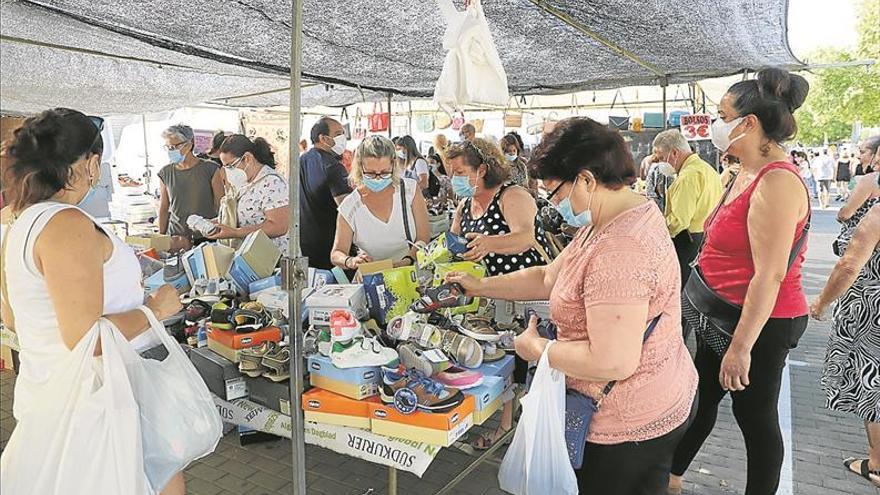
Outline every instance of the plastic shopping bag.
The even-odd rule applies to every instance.
[[[562,495],[576,495],[578,491],[576,476],[570,462],[565,439],[565,375],[549,366],[548,351],[555,341],[550,341],[542,354],[528,394],[521,399],[522,413],[512,442],[501,465],[498,477],[501,489],[515,495],[543,495],[547,494]]]
[[[0,459],[0,488],[4,494],[74,495],[125,494],[143,495],[150,492],[144,475],[140,423],[136,404],[118,343],[123,337],[109,321],[102,319],[95,324],[46,381],[29,382],[21,375],[17,378],[15,413],[18,422]],[[102,357],[94,358],[94,351],[100,335]]]
[[[168,355],[164,360],[159,361],[142,357],[130,346],[123,346],[122,356],[126,366],[134,395],[140,409],[141,427],[144,457],[144,469],[151,488],[157,492],[161,491],[175,473],[180,472],[193,461],[213,452],[222,436],[222,424],[212,397],[203,380],[178,344],[166,331],[150,309],[141,306],[150,323],[149,332],[153,333],[167,349]]]

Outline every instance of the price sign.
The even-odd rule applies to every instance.
[[[688,141],[703,140],[711,139],[711,129],[712,117],[708,114],[694,114],[690,115],[682,115],[680,123],[681,132]]]

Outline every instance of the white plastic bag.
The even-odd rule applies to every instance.
[[[564,435],[565,431],[565,376],[560,372],[551,368],[549,362],[548,351],[555,341],[550,341],[542,354],[529,391],[521,400],[522,412],[514,437],[501,465],[498,477],[501,489],[515,495],[577,495],[578,489],[576,477],[570,462]]]
[[[168,351],[168,356],[162,361],[143,358],[130,346],[122,346],[122,356],[126,366],[134,395],[140,409],[141,426],[145,473],[152,489],[157,492],[161,491],[175,473],[180,472],[193,461],[213,452],[222,436],[222,424],[212,397],[203,380],[178,344],[167,332],[149,308],[140,307],[150,322],[150,332],[162,342]]]
[[[101,319],[86,334],[47,381],[38,383],[28,383],[19,375],[16,390],[21,392],[21,404],[17,402],[18,422],[0,459],[0,488],[4,494],[65,495],[126,494],[142,495],[150,492],[144,475],[139,414],[118,343],[125,339],[109,321]],[[94,358],[94,351],[100,335],[102,358]]]
[[[434,100],[441,108],[450,113],[455,109],[459,109],[472,103],[489,105],[508,106],[509,96],[507,76],[490,33],[480,0],[472,0],[466,11],[461,12],[456,9],[451,0],[437,0],[437,4],[447,23],[443,45],[447,52],[441,74],[435,86]]]

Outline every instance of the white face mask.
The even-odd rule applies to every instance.
[[[345,150],[347,142],[347,138],[345,134],[338,135],[334,139],[334,146],[332,147],[332,151],[339,156],[341,156]]]
[[[247,185],[248,181],[246,172],[234,165],[224,168],[226,175],[226,180],[235,190],[240,191]],[[241,163],[241,159],[239,159],[235,164]]]
[[[727,152],[731,144],[732,144],[746,135],[744,133],[731,140],[730,135],[736,127],[738,125],[744,120],[744,117],[739,117],[729,122],[725,122],[722,118],[719,117],[711,124],[712,136],[711,140],[714,146],[723,152]]]

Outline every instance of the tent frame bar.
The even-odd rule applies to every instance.
[[[567,14],[547,4],[546,0],[528,0],[533,4],[547,13],[557,18],[569,26],[586,35],[608,48],[617,54],[631,61],[655,74],[657,76],[665,79],[668,75],[655,65],[646,61],[634,53],[626,49],[615,44],[587,27]]]

